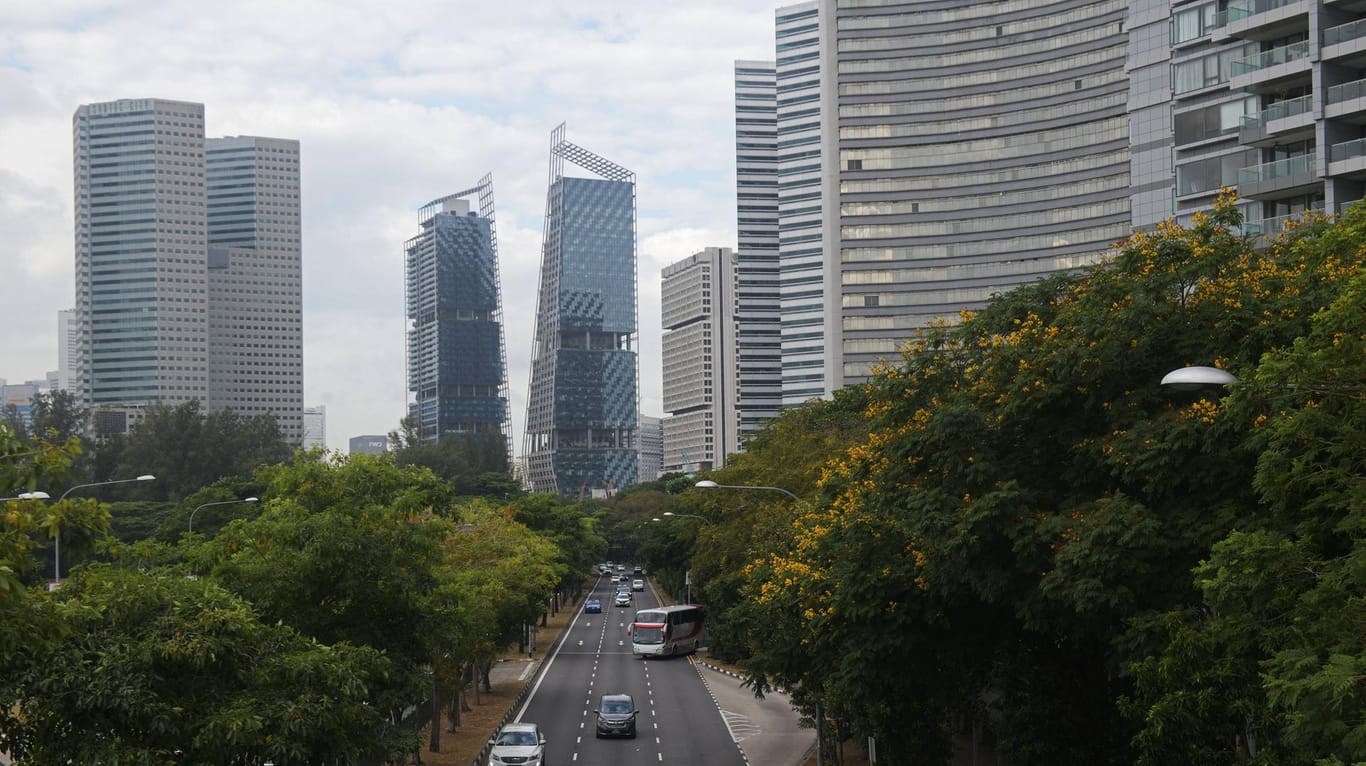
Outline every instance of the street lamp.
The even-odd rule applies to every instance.
[[[22,493],[14,497],[4,498],[0,498],[0,502],[14,500],[45,500],[50,498],[48,493],[40,491]]]
[[[116,480],[78,484],[69,488],[60,495],[57,502],[61,502],[72,492],[78,489],[117,484],[155,480],[155,475],[145,474],[132,479]],[[54,587],[60,584],[60,528],[54,532]]]
[[[722,485],[710,480],[703,480],[695,484],[696,488],[709,489],[759,490],[780,492],[793,500],[800,500],[795,494],[781,487],[769,486],[734,485]],[[822,707],[818,698],[815,703],[815,715],[817,739],[817,766],[824,766],[823,753],[823,734],[824,724]]]
[[[714,523],[713,520],[699,515],[682,513],[665,512],[661,515],[669,517],[691,518],[700,520],[708,524]]]
[[[258,502],[258,498],[254,496],[236,500],[212,502],[199,505],[190,514],[188,526],[188,531],[192,533],[193,529],[193,520],[196,513],[201,509],[206,507],[242,503]]]
[[[794,500],[799,500],[798,496],[787,490],[779,487],[771,486],[739,485],[722,485],[710,480],[704,480],[696,483],[695,487],[706,489],[713,489],[720,488],[725,489],[758,490],[775,491],[783,494]]]
[[[1237,378],[1227,371],[1212,367],[1204,366],[1191,366],[1171,371],[1162,378],[1160,385],[1169,387],[1176,390],[1196,390],[1212,386],[1224,386],[1236,382]]]

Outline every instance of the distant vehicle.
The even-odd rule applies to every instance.
[[[615,569],[619,572],[624,572],[625,570],[625,565],[623,564],[617,564]]]
[[[633,569],[633,573],[636,577],[640,577],[644,575],[643,567],[639,565],[635,565]]]
[[[599,564],[597,568],[600,575],[607,574],[611,568],[606,564]]]
[[[619,582],[620,578],[620,577],[615,574],[611,576],[610,581],[614,583],[615,583]]]
[[[705,609],[695,605],[675,605],[638,611],[628,630],[635,656],[673,656],[680,653],[696,652],[700,645],[700,640],[705,618]]]
[[[584,611],[586,613],[596,613],[600,614],[602,610],[601,602],[597,599],[590,599],[585,602]]]
[[[521,764],[525,766],[543,766],[545,751],[545,738],[536,723],[509,723],[502,727],[497,737],[488,741],[491,746],[488,766],[503,766],[507,764]]]
[[[611,736],[636,738],[636,717],[638,713],[630,694],[605,694],[600,698],[599,707],[594,711],[597,718],[595,735],[599,738]]]
[[[626,607],[631,605],[632,599],[630,592],[618,592],[615,598],[615,605],[619,607]]]
[[[645,585],[643,579],[635,579],[632,583],[632,591],[644,591]]]

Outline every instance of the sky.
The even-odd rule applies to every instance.
[[[660,269],[708,246],[735,247],[734,61],[773,58],[774,0],[425,0],[255,0],[211,2],[200,0],[0,0],[0,377],[16,384],[57,369],[57,311],[74,305],[71,118],[78,105],[128,98],[162,98],[204,103],[207,136],[252,135],[297,139],[301,142],[305,405],[326,405],[328,447],[344,450],[351,436],[393,431],[406,411],[403,243],[418,232],[418,208],[431,200],[471,187],[487,172],[493,176],[515,451],[521,452],[552,129],[566,122],[567,139],[637,174],[640,409],[661,416]]]

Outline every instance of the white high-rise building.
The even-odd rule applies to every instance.
[[[156,99],[136,99],[84,105],[74,115],[76,230],[75,387],[83,404],[89,407],[171,405],[195,400],[213,410],[229,408],[246,416],[274,414],[286,439],[297,445],[302,437],[302,329],[299,152],[298,141],[253,137],[205,139],[203,104]]]
[[[657,480],[662,473],[663,455],[663,423],[662,418],[642,414],[639,418],[638,435],[638,449],[639,481],[643,483]]]
[[[742,435],[754,433],[779,413],[782,400],[778,234],[777,137],[775,69],[772,61],[736,61],[735,66],[737,205],[737,267],[736,352],[732,364],[736,371],[738,387],[735,392]]]
[[[302,415],[303,432],[301,444],[302,449],[327,448],[326,435],[326,405],[304,407]]]
[[[49,374],[49,389],[75,392],[75,354],[77,347],[77,323],[74,309],[58,310],[58,365],[56,370]]]
[[[735,404],[735,354],[737,260],[731,248],[711,247],[666,267],[662,270],[661,303],[663,335],[663,403],[666,414],[663,435],[663,472],[692,472],[723,467],[727,454],[738,450],[739,426]]]
[[[303,434],[302,270],[299,144],[295,140],[241,136],[206,140],[206,175],[208,207],[208,284],[210,409],[231,409],[245,416],[274,414],[287,443],[300,444]]]

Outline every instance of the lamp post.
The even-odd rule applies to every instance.
[[[794,500],[800,500],[794,493],[780,487],[772,486],[746,485],[723,485],[710,480],[701,480],[694,485],[698,488],[707,489],[727,489],[773,491],[781,493]],[[823,758],[824,736],[823,738],[824,721],[822,708],[818,699],[815,703],[815,718],[817,738],[817,766],[823,766],[824,762]]]
[[[779,492],[794,500],[799,500],[798,496],[787,490],[779,487],[771,486],[745,485],[724,485],[708,480],[696,482],[695,487],[706,489],[713,489],[720,488],[724,489],[757,490],[774,491]]]
[[[156,476],[149,474],[144,474],[131,479],[115,480],[80,484],[70,487],[59,496],[57,503],[61,502],[72,492],[78,489],[126,483],[148,481],[155,480]],[[54,533],[54,587],[60,584],[60,527]]]
[[[48,493],[40,491],[22,493],[14,497],[0,498],[0,502],[14,500],[45,500],[50,498]]]
[[[193,509],[190,515],[188,525],[188,531],[192,533],[193,529],[193,520],[196,513],[201,509],[206,507],[232,504],[258,502],[258,498],[254,496],[236,500],[212,502],[202,504]]]
[[[699,515],[682,513],[663,512],[661,516],[675,518],[690,518],[699,520],[707,524],[714,524],[714,520]],[[685,574],[685,598],[686,602],[691,603],[691,571],[689,568]],[[652,521],[657,522],[662,520],[656,516]]]
[[[1162,378],[1160,385],[1179,390],[1196,390],[1212,386],[1224,386],[1236,382],[1237,378],[1227,371],[1212,367],[1204,366],[1191,366],[1171,371]]]

